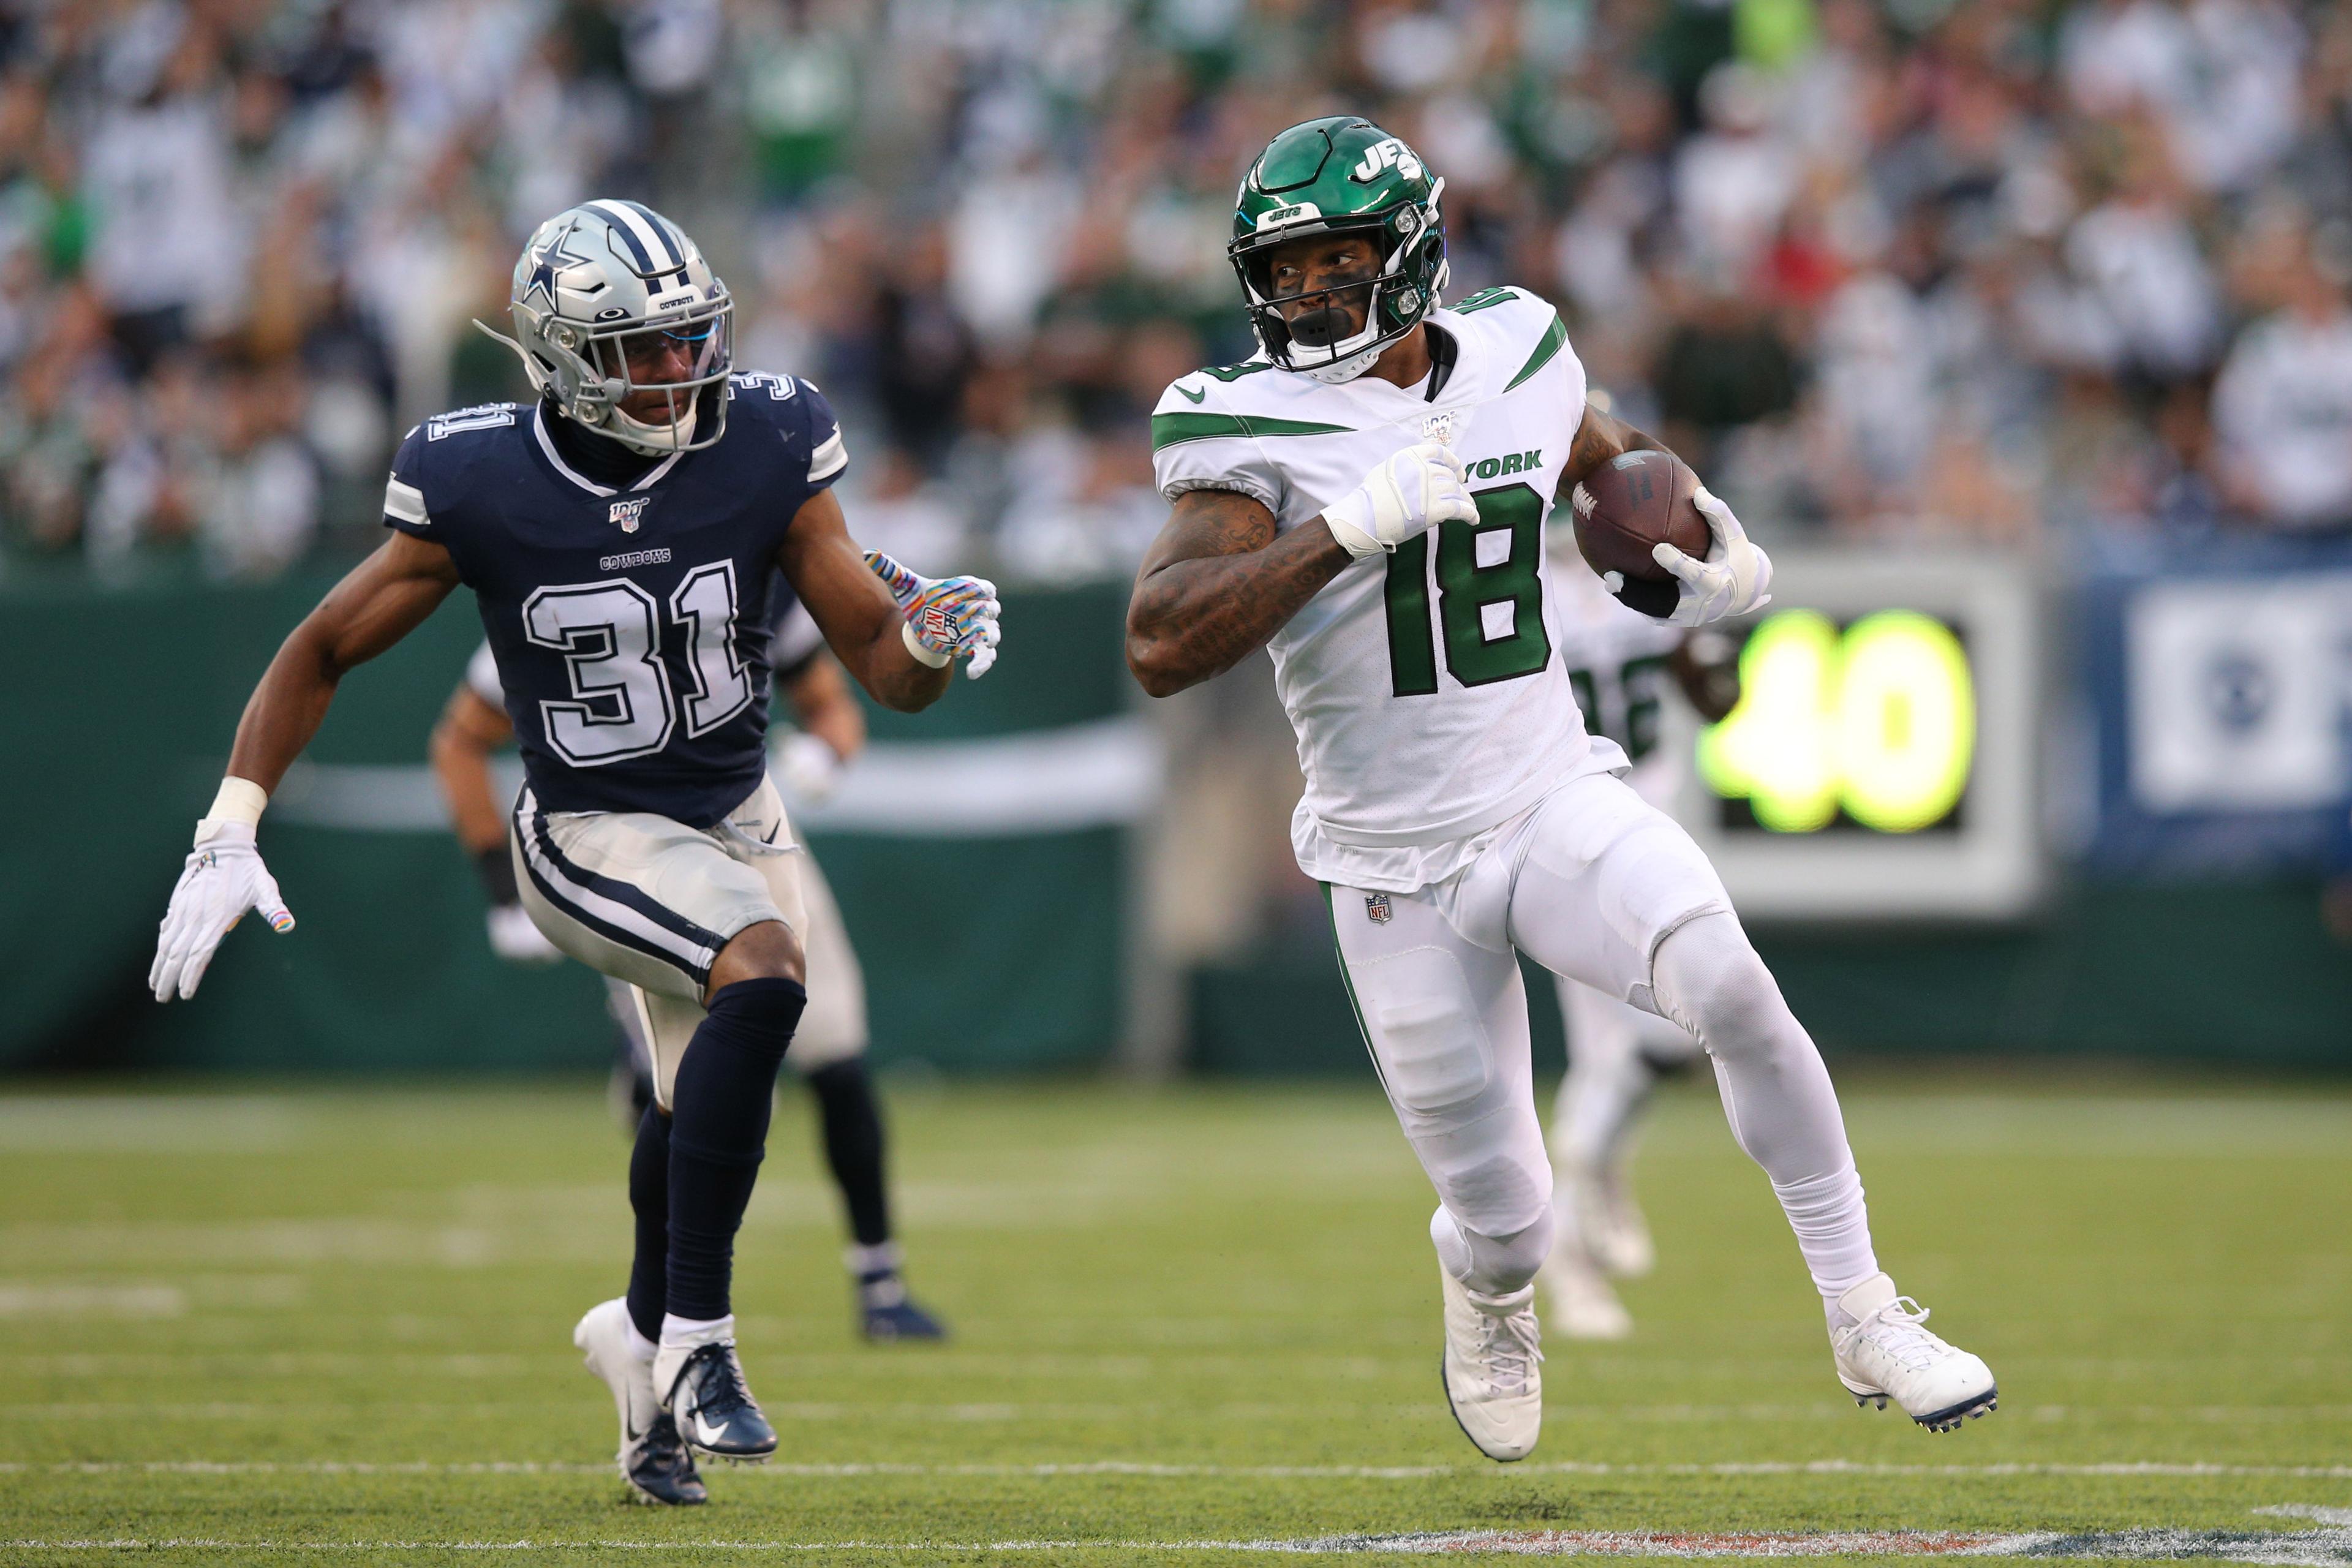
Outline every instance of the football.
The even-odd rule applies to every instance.
[[[1699,483],[1694,471],[1679,458],[1664,451],[1642,450],[1621,454],[1578,484],[1571,496],[1576,542],[1595,574],[1621,573],[1625,582],[1617,597],[1631,607],[1661,619],[1672,612],[1680,595],[1677,583],[1652,556],[1654,544],[1667,542],[1695,558],[1704,558],[1712,542],[1709,528],[1693,500]]]

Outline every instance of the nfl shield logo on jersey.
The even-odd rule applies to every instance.
[[[649,503],[651,496],[641,496],[613,501],[608,520],[621,528],[624,532],[634,533],[638,530],[642,514]]]
[[[1368,895],[1365,900],[1368,918],[1373,924],[1383,925],[1389,923],[1392,916],[1392,909],[1390,895],[1384,892]]]

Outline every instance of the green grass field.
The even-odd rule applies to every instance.
[[[1626,1290],[1640,1332],[1621,1347],[1550,1346],[1543,1447],[1516,1468],[1479,1460],[1441,1403],[1428,1189],[1373,1089],[898,1088],[892,1110],[910,1281],[957,1329],[950,1347],[866,1348],[852,1337],[835,1216],[797,1090],[787,1098],[741,1249],[736,1298],[751,1382],[784,1436],[778,1464],[710,1470],[711,1506],[680,1512],[627,1506],[609,1468],[614,1415],[567,1342],[576,1314],[618,1289],[626,1268],[625,1147],[590,1083],[0,1093],[1,1562],[436,1561],[468,1544],[541,1563],[664,1561],[1243,1563],[1276,1544],[1492,1529],[1521,1546],[1561,1543],[1544,1532],[1931,1532],[1856,1549],[1948,1548],[1983,1535],[2173,1529],[2221,1534],[2042,1540],[2032,1551],[2118,1557],[2191,1552],[2273,1562],[2352,1561],[2352,1089],[1858,1076],[1846,1095],[1884,1260],[2001,1379],[2000,1412],[1947,1437],[1853,1405],[1832,1381],[1818,1306],[1767,1187],[1696,1086],[1666,1096],[1640,1162],[1662,1265]]]

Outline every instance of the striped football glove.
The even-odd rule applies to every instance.
[[[886,584],[906,617],[905,637],[911,654],[930,668],[942,668],[958,656],[967,658],[967,676],[975,679],[993,665],[1001,635],[999,620],[1001,609],[993,583],[966,574],[934,580],[918,575],[886,553],[866,551],[866,563]]]

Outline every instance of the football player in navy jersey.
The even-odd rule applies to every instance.
[[[193,995],[223,935],[250,909],[284,932],[294,921],[258,854],[255,831],[269,794],[316,731],[343,675],[397,643],[462,583],[474,590],[526,768],[509,833],[523,903],[540,930],[567,955],[703,1015],[676,1059],[655,1062],[662,1099],[641,1121],[628,1175],[636,1240],[626,1294],[590,1310],[573,1337],[621,1409],[623,1475],[642,1497],[674,1504],[705,1500],[693,1454],[763,1459],[778,1438],[745,1386],[730,1301],[732,1248],[763,1152],[776,1075],[807,1000],[794,840],[767,770],[768,637],[777,592],[798,596],[850,675],[886,707],[919,711],[943,694],[959,657],[975,677],[992,662],[999,634],[993,586],[975,577],[929,580],[856,546],[830,488],[848,461],[834,415],[814,386],[788,375],[733,373],[733,300],[692,242],[669,221],[634,203],[598,200],[562,212],[532,234],[511,278],[511,340],[539,395],[533,405],[489,405],[426,420],[399,447],[383,507],[393,537],[340,583],[287,638],[247,704],[223,783],[173,893],[149,981],[159,1000]]]
[[[871,1342],[944,1339],[944,1326],[912,1299],[901,1277],[901,1251],[892,1234],[880,1107],[864,1057],[869,1042],[863,973],[842,918],[814,855],[803,855],[797,867],[808,926],[803,935],[810,999],[787,1060],[813,1092],[829,1170],[840,1193],[851,1236],[844,1258],[854,1282],[859,1330]],[[489,763],[514,738],[499,673],[487,642],[478,649],[431,735],[431,761],[457,837],[478,868],[489,899],[488,938],[499,956],[522,963],[562,961],[524,908]],[[796,603],[777,626],[768,645],[774,679],[797,727],[775,750],[784,795],[797,805],[814,805],[834,793],[845,766],[866,743],[866,719],[814,623]],[[607,976],[609,1011],[619,1029],[614,1099],[632,1130],[659,1096],[654,1063],[672,1060],[700,1021],[700,1009]]]

